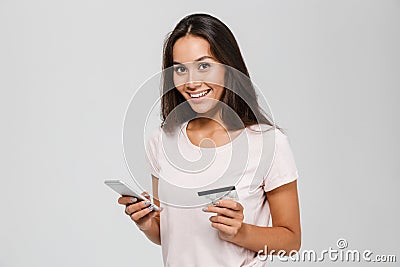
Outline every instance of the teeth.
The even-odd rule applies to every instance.
[[[191,94],[189,95],[193,98],[198,98],[203,96],[207,94],[208,92],[208,90],[195,94]]]

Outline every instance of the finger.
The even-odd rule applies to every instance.
[[[218,213],[219,215],[223,215],[227,217],[234,218],[242,220],[244,219],[244,215],[243,215],[242,211],[238,211],[227,208],[220,207],[214,206],[209,206],[204,209],[203,210],[203,211],[208,212]]]
[[[125,210],[126,214],[130,215],[149,206],[150,206],[150,201],[140,201],[140,202],[133,204],[127,206]]]
[[[229,235],[233,235],[233,236],[237,234],[238,230],[235,228],[230,226],[224,225],[226,224],[216,223],[212,222],[211,225],[214,228],[224,233]]]
[[[125,214],[129,216],[131,215],[128,210],[128,206],[126,206],[125,209]]]
[[[135,212],[136,212],[143,209],[144,208],[145,208],[149,205],[145,206],[142,204],[145,202],[141,201],[143,202],[127,205],[126,205],[125,209],[125,213],[130,216],[131,215]]]
[[[238,202],[234,200],[226,199],[220,199],[212,203],[215,205],[215,206],[228,208],[233,210],[237,210],[238,211],[243,210],[243,206]]]
[[[224,225],[235,227],[240,227],[241,223],[241,222],[236,219],[229,218],[224,216],[212,216],[208,219],[212,222],[215,223],[225,224]]]
[[[135,222],[146,216],[148,214],[153,211],[153,207],[151,206],[146,208],[145,208],[130,215],[131,219],[135,221]]]
[[[137,202],[139,200],[135,197],[129,196],[123,196],[119,198],[118,201],[119,204],[126,205],[132,204]]]

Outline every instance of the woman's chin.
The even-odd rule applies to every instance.
[[[216,109],[217,103],[219,101],[206,101],[202,103],[194,103],[190,101],[189,102],[189,103],[194,112],[195,112],[199,115],[211,115]]]

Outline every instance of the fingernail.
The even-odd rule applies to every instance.
[[[145,202],[144,200],[144,205],[147,206],[151,203],[149,202],[151,201],[147,200]]]
[[[133,197],[131,199],[132,204],[133,202],[134,204],[137,200],[137,198]]]
[[[154,209],[154,206],[152,205],[147,208],[151,211]]]
[[[143,196],[147,197],[151,196],[147,193],[144,193]]]
[[[207,211],[208,209],[208,207],[204,207],[203,206],[202,211]]]
[[[219,205],[219,201],[213,201],[212,203],[214,206],[218,206]]]

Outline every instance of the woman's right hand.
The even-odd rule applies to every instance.
[[[159,211],[154,211],[150,205],[150,196],[146,192],[142,192],[142,195],[149,199],[145,201],[136,199],[138,198],[128,196],[123,196],[118,199],[118,203],[126,206],[125,212],[136,224],[140,230],[145,231],[150,229],[154,221],[154,217],[158,215],[162,211],[162,207]]]

